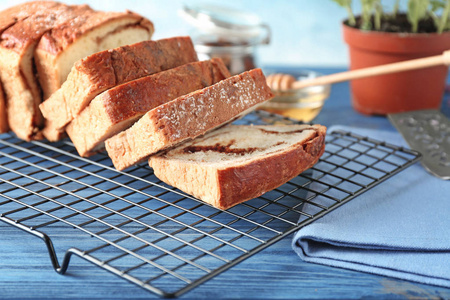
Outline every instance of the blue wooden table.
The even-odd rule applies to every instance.
[[[420,284],[374,275],[307,263],[300,260],[291,248],[291,235],[187,293],[180,299],[218,299],[222,298],[267,299],[281,298],[298,299],[345,299],[378,298],[401,299],[407,298],[450,299],[450,289]],[[62,276],[53,271],[45,245],[41,240],[6,224],[0,222],[0,298],[15,299],[32,298],[91,299],[158,298],[158,297],[81,259],[74,257],[71,262],[67,274]],[[376,129],[395,130],[384,117],[369,117],[358,114],[351,108],[348,82],[333,85],[331,95],[320,114],[313,122],[329,126],[337,124]],[[70,239],[64,238],[58,239],[57,249],[61,249],[59,259],[72,246],[71,239],[77,239],[76,233]],[[447,94],[443,102],[443,112],[449,117],[450,107]],[[321,73],[332,73],[343,70],[330,69],[320,69]]]

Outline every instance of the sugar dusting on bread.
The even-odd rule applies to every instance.
[[[256,108],[257,105],[272,98],[273,94],[267,85],[263,73],[259,68],[223,80],[211,86],[180,97],[148,112],[130,128],[116,135],[105,141],[106,148],[116,168],[122,170],[162,150],[172,147],[189,139],[193,139],[230,122]],[[125,153],[122,149],[128,149]]]
[[[244,73],[224,80],[210,87],[204,89],[200,92],[195,92],[174,100],[178,103],[168,103],[156,109],[156,112],[161,120],[161,122],[171,126],[172,130],[169,139],[173,140],[177,140],[186,133],[186,129],[197,131],[204,131],[210,128],[212,122],[217,118],[216,114],[227,114],[227,110],[235,112],[243,112],[249,107],[267,100],[271,98],[271,94],[268,95],[267,90],[258,85],[248,71]]]

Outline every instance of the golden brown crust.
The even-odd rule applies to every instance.
[[[230,125],[224,128],[164,153],[158,154],[150,157],[149,164],[153,169],[155,174],[159,179],[220,209],[226,209],[245,201],[258,197],[267,192],[282,185],[314,165],[324,153],[326,127],[319,125],[293,125],[289,126],[267,125],[258,126]],[[284,135],[286,135],[296,134],[295,140]],[[267,144],[267,138],[274,139],[272,143]],[[244,131],[248,133],[239,134]]]
[[[208,87],[177,98],[148,112],[130,128],[106,140],[105,144],[108,154],[112,160],[114,165],[118,170],[122,170],[145,159],[159,151],[172,147],[182,142],[196,137],[225,124],[255,108],[255,106],[272,98],[273,94],[267,84],[261,69],[256,69],[228,78]]]
[[[69,6],[62,4],[58,4],[53,7],[36,13],[23,20],[17,22],[12,26],[3,32],[1,36],[0,49],[2,60],[0,60],[0,75],[4,86],[7,102],[7,113],[8,121],[12,131],[20,138],[26,140],[39,139],[43,138],[40,130],[44,124],[44,120],[38,107],[41,101],[41,94],[33,68],[33,54],[35,46],[43,34],[54,26],[57,26],[72,19],[90,8],[86,5],[78,6]]]
[[[28,2],[17,5],[4,10],[0,12],[0,34],[5,30],[13,25],[17,22],[25,19],[39,11],[50,9],[60,4],[53,1],[34,1],[32,2]]]
[[[203,134],[208,130],[220,125],[226,121],[230,121],[246,109],[273,98],[273,93],[266,84],[265,77],[261,69],[254,69],[231,77],[213,86],[186,95],[173,100],[178,103],[168,103],[155,110],[148,113],[149,117],[154,120],[158,120],[156,126],[164,128],[164,138],[169,142],[177,139],[181,136],[192,138]],[[208,107],[208,104],[213,105],[213,107]],[[234,102],[229,103],[230,99]]]
[[[60,5],[56,2],[50,1],[34,1],[17,5],[4,10],[0,12],[0,33],[1,35],[4,31],[13,26],[18,22],[23,20],[29,17],[39,11],[50,9],[55,6]],[[6,98],[3,89],[0,82],[0,133],[9,131],[9,127],[7,117]]]
[[[93,11],[88,5],[79,5],[69,6],[58,2],[56,5],[44,10],[40,10],[26,18],[17,22],[12,26],[3,32],[1,36],[1,41],[0,45],[5,48],[12,50],[18,53],[25,51],[31,46],[37,43],[42,36],[49,30],[56,26],[59,26],[67,22],[88,11]]]
[[[88,58],[83,63],[76,66],[78,70],[82,70],[83,73],[91,74],[94,84],[100,87],[105,86],[113,86],[166,70],[191,62],[198,60],[195,50],[192,51],[193,47],[192,42],[189,37],[176,37],[155,41],[148,41],[128,46],[120,47],[104,53],[97,58],[90,59]],[[109,68],[111,71],[107,80],[103,80],[103,76],[99,76],[94,72],[98,69],[100,61],[106,65],[104,69]]]
[[[286,151],[272,155],[260,160],[253,161],[247,164],[237,167],[223,169],[218,171],[219,193],[220,197],[215,205],[221,209],[226,209],[243,202],[260,196],[268,191],[278,187],[290,180],[311,167],[317,162],[323,153],[325,148],[325,140],[326,128],[322,126],[316,132],[312,134],[308,141],[299,145],[295,145]]]
[[[45,51],[51,54],[55,55],[63,51],[68,46],[72,44],[80,37],[106,23],[113,22],[123,19],[135,19],[135,21],[126,25],[128,27],[134,26],[143,28],[149,32],[150,37],[154,31],[153,23],[139,15],[129,11],[123,12],[112,12],[92,11],[88,11],[85,13],[78,16],[70,22],[54,28],[43,35],[37,47],[37,49]],[[117,30],[115,31],[124,29],[124,27],[115,29]]]
[[[57,129],[62,129],[77,115],[86,107],[93,98],[102,92],[114,86],[198,60],[192,41],[189,37],[176,37],[155,41],[147,41],[100,52],[87,57],[77,62],[60,90],[40,105],[41,110],[46,118],[51,119]],[[62,115],[61,110],[65,111]]]
[[[109,118],[114,123],[119,122],[129,117],[133,117],[138,113],[144,113],[155,107],[181,96],[206,87],[218,82],[231,76],[221,59],[215,58],[209,61],[194,62],[171,69],[121,85],[100,95]],[[152,99],[151,107],[149,107],[147,97]]]
[[[108,12],[89,10],[68,22],[55,27],[45,33],[41,38],[35,50],[34,56],[40,84],[43,91],[44,100],[51,96],[57,90],[58,90],[66,79],[74,63],[79,60],[94,53],[128,44],[132,44],[146,40],[150,40],[154,30],[151,22],[141,16],[129,11],[123,12]]]

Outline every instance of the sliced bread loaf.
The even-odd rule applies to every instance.
[[[18,22],[27,18],[31,15],[41,10],[45,10],[60,4],[52,1],[35,1],[31,2],[24,3],[11,7],[0,12],[0,35],[7,29],[12,26]],[[1,81],[0,82],[0,133],[9,132],[9,127],[7,117],[6,105],[6,101]]]
[[[326,127],[318,125],[287,125],[243,126],[229,125],[186,143],[165,153],[151,156],[149,162],[156,176],[163,181],[220,209],[226,209],[244,201],[260,196],[266,192],[280,186],[314,165],[323,153]]]
[[[252,110],[259,104],[271,99],[273,95],[266,83],[265,77],[260,69],[254,69],[221,81],[211,86],[180,97],[153,109],[148,112],[130,128],[106,140],[105,144],[108,154],[112,160],[114,165],[119,171],[137,163],[143,161],[151,155],[187,140],[192,139],[229,122]]]
[[[148,20],[139,15],[129,11],[125,12],[114,12],[89,11],[78,16],[69,22],[53,28],[44,34],[36,48],[34,55],[39,80],[43,93],[43,98],[46,99],[59,88],[65,80],[75,62],[91,54],[125,45],[133,44],[141,41],[150,40],[154,30],[153,24]]]
[[[68,134],[80,156],[89,156],[100,150],[104,149],[104,140],[131,126],[134,122],[151,109],[170,101],[178,97],[213,84],[231,76],[221,59],[211,59],[213,60],[190,63],[129,82],[108,90],[94,98],[90,103],[66,128]]]
[[[63,131],[66,125],[88,105],[92,99],[102,92],[117,85],[165,70],[198,60],[192,41],[189,37],[176,37],[154,41],[146,41],[96,53],[77,61],[74,65],[62,87],[41,104],[40,108],[45,118],[50,120],[54,130]]]
[[[58,26],[69,21],[91,9],[87,5],[71,6],[59,4],[43,10],[40,10],[26,18],[15,23],[14,25],[3,31],[1,35],[0,48],[0,75],[5,91],[7,102],[7,112],[9,124],[11,128],[20,139],[29,140],[36,138],[42,138],[39,134],[39,129],[43,124],[43,119],[38,107],[41,101],[41,94],[34,71],[33,62],[33,55],[35,47],[42,35],[53,27]]]

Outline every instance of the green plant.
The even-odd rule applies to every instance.
[[[431,4],[431,8],[429,12],[430,17],[432,18],[438,29],[438,32],[441,33],[444,31],[450,30],[450,24],[449,20],[450,12],[450,0],[445,1],[439,0],[431,0],[430,3]],[[439,17],[437,13],[439,11],[441,11],[441,16]]]
[[[354,26],[356,25],[356,21],[351,7],[352,0],[332,0],[335,2],[339,5],[343,7],[347,10],[348,18],[348,22],[350,26]]]
[[[437,33],[441,33],[450,30],[450,0],[408,0],[407,5],[406,17],[411,27],[411,32],[416,33],[419,31],[419,23],[430,18],[434,24]],[[391,13],[384,11],[381,0],[360,0],[361,6],[360,22],[358,23],[352,9],[352,0],[331,0],[345,8],[348,14],[348,25],[350,26],[357,27],[363,30],[381,30],[382,22],[394,19],[399,14],[400,0],[396,0]]]
[[[381,18],[383,14],[383,12],[380,0],[361,0],[362,8],[362,14],[361,12],[362,20],[361,29],[366,30],[370,30],[375,27],[375,30],[380,30],[381,24]],[[374,24],[372,24],[371,19],[373,13]]]

